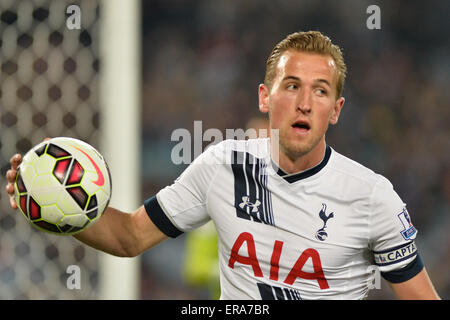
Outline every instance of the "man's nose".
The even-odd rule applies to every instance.
[[[308,88],[303,88],[303,89],[299,91],[297,99],[297,110],[298,110],[304,113],[309,113],[311,110],[311,100],[312,94],[310,89]]]

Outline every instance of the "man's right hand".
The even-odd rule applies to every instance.
[[[7,171],[6,176],[7,181],[6,190],[9,195],[10,199],[10,204],[13,209],[17,209],[18,208],[14,195],[14,185],[17,173],[18,166],[19,166],[22,160],[22,156],[19,154],[15,154],[10,160],[11,168]]]
[[[110,254],[123,257],[133,257],[154,246],[168,237],[155,225],[149,217],[143,204],[140,208],[133,213],[126,213],[110,207],[107,207],[101,218],[92,226],[75,235],[75,238],[96,249],[101,250]],[[23,159],[22,155],[16,153],[10,160],[11,167],[6,174],[7,183],[6,190],[10,198],[10,204],[13,209],[17,209],[18,206],[15,200],[14,189],[14,184],[16,179],[18,168]]]

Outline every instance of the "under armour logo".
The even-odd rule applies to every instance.
[[[324,222],[323,227],[317,231],[315,236],[317,240],[324,241],[327,239],[328,235],[326,231],[325,232],[326,226],[326,224],[328,220],[334,217],[334,212],[329,213],[331,214],[326,215],[326,211],[327,207],[326,204],[322,204],[322,209],[320,210],[319,215],[320,219]]]
[[[249,200],[251,199],[247,196],[243,196],[242,198],[242,202],[239,205],[240,208],[243,209],[246,207],[246,206],[251,208],[251,212],[258,212],[258,206],[262,203],[258,200],[256,200],[255,203],[251,203]]]

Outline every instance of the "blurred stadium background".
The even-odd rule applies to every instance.
[[[438,0],[424,2],[398,1],[334,0],[300,1],[233,0],[221,1],[195,0],[142,0],[140,16],[136,21],[142,41],[135,49],[141,57],[139,118],[143,120],[135,126],[141,128],[139,160],[141,169],[139,203],[173,181],[185,167],[174,165],[170,159],[171,149],[177,143],[170,141],[172,130],[179,128],[192,129],[194,120],[203,120],[203,129],[245,128],[248,121],[258,116],[257,86],[264,78],[265,60],[273,46],[287,34],[300,30],[320,30],[342,47],[349,71],[344,92],[346,102],[338,125],[330,129],[326,140],[335,149],[389,178],[408,207],[419,233],[417,242],[431,278],[442,298],[450,299],[450,90],[449,2]],[[24,219],[11,210],[4,189],[9,159],[16,152],[23,153],[47,136],[70,136],[84,140],[102,149],[103,137],[100,133],[107,109],[101,106],[102,85],[100,75],[107,53],[99,49],[104,0],[73,1],[45,0],[16,1],[0,0],[0,235],[0,299],[102,299],[100,279],[104,270],[100,254],[73,239],[50,236],[31,229]],[[207,286],[188,285],[185,272],[187,235],[164,242],[135,260],[140,269],[138,291],[134,297],[142,299],[194,299],[211,297]],[[80,6],[82,14],[81,30],[67,30],[65,23],[68,16],[65,11],[70,3]],[[73,264],[80,266],[82,274],[82,290],[68,290],[66,267]],[[368,30],[366,7],[376,3],[381,9],[381,30]],[[383,281],[381,290],[370,290],[369,299],[390,299],[394,297]],[[115,177],[126,174],[113,171],[113,191]]]

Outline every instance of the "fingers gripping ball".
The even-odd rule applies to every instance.
[[[90,145],[80,140],[63,137],[59,137],[42,142],[29,151],[24,157],[19,167],[14,186],[15,198],[20,210],[27,220],[35,227],[41,230],[55,234],[75,234],[94,224],[102,214],[108,205],[111,194],[111,179],[108,167],[102,155]]]

